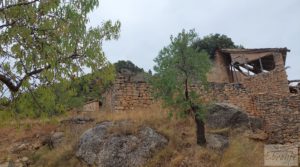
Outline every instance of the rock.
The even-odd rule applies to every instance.
[[[20,160],[23,162],[28,162],[29,160],[29,158],[28,157],[24,157]]]
[[[135,134],[115,132],[109,132],[109,129],[118,126],[123,123],[118,122],[116,123],[106,121],[98,124],[93,128],[90,129],[83,133],[80,139],[77,151],[76,156],[90,165],[96,164],[96,166],[103,167],[134,167],[141,166],[158,150],[164,147],[168,143],[167,139],[149,127],[145,127],[138,130]]]
[[[5,163],[0,163],[0,167],[8,167],[9,166],[9,162],[3,162]]]
[[[57,147],[57,146],[63,142],[64,137],[64,133],[62,132],[52,132],[51,135],[47,136],[45,136],[42,142],[42,145],[46,145],[50,148],[48,149],[53,149]]]
[[[263,129],[264,122],[262,118],[254,117],[249,117],[250,126],[252,130],[256,130],[257,128],[259,130]]]
[[[11,146],[10,151],[12,153],[19,153],[26,150],[30,150],[30,143],[26,141],[23,141],[15,143]]]
[[[63,141],[64,137],[64,133],[62,132],[56,132],[52,134],[51,138],[53,145],[54,149],[56,147]]]
[[[213,129],[218,129],[230,127],[239,127],[243,125],[248,126],[249,120],[248,115],[237,107],[233,105],[225,103],[217,103],[208,109],[208,111],[206,117],[205,116],[206,121],[206,123],[205,121],[207,127]]]
[[[229,142],[228,137],[226,137],[221,135],[215,134],[206,134],[207,146],[208,148],[220,151],[222,151],[229,146]]]
[[[89,122],[93,122],[94,120],[95,119],[83,116],[76,116],[78,117],[69,118],[71,119],[62,120],[61,123],[65,123],[78,124],[84,124]]]
[[[268,136],[264,131],[260,130],[256,130],[255,132],[251,131],[247,131],[246,134],[246,136],[250,138],[251,139],[260,141],[264,141],[268,139]]]
[[[11,160],[8,162],[2,163],[1,162],[0,167],[23,167],[24,165],[22,163],[18,162],[14,162]]]

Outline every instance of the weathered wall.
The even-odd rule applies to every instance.
[[[260,114],[256,109],[254,102],[254,99],[250,92],[241,84],[235,83],[237,84],[231,83],[233,84],[219,83],[209,83],[208,88],[205,89],[193,86],[193,89],[196,89],[201,96],[202,99],[209,102],[221,102],[230,103],[235,105],[246,111],[249,115],[254,116],[259,116]]]
[[[90,111],[99,111],[100,110],[99,101],[94,101],[86,103],[83,107],[83,111],[89,112]]]
[[[112,89],[111,100],[110,104],[113,111],[121,111],[130,110],[134,109],[138,107],[147,107],[152,103],[152,99],[150,90],[149,86],[146,82],[141,79],[133,79],[133,76],[119,74],[116,79],[116,80]]]
[[[256,105],[258,110],[263,113],[263,118],[265,122],[265,130],[269,136],[269,143],[300,143],[300,95],[294,95],[284,96],[277,94],[261,94],[256,97]]]
[[[290,93],[289,90],[288,82],[286,73],[284,69],[276,69],[267,73],[261,73],[257,75],[245,78],[243,82],[243,84],[252,94],[269,93],[276,93],[284,95],[288,95]]]
[[[228,66],[228,62],[226,62],[226,60],[220,52],[216,52],[215,58],[214,59],[214,63],[212,68],[208,74],[207,75],[207,79],[209,82],[222,83],[226,83],[230,82],[230,79]]]
[[[284,61],[282,55],[280,54],[274,54],[275,68],[275,69],[269,72],[262,73],[252,76],[244,78],[243,84],[248,90],[252,92],[252,94],[267,93],[276,93],[284,95],[288,95],[290,93],[288,83],[287,76],[284,65]]]

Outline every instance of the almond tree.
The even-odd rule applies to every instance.
[[[192,115],[195,121],[197,130],[197,144],[202,145],[206,144],[203,116],[204,107],[201,103],[201,101],[196,92],[191,89],[192,84],[206,85],[207,81],[206,75],[210,68],[211,64],[208,54],[205,52],[200,52],[191,45],[197,40],[197,35],[193,29],[188,32],[184,30],[176,36],[178,37],[171,37],[171,44],[161,50],[157,58],[155,59],[156,65],[154,69],[156,73],[153,77],[152,83],[154,90],[155,96],[163,100],[164,104],[169,107],[172,113],[176,112],[179,113]]]
[[[88,14],[99,5],[99,0],[4,0],[0,2],[0,91],[7,87],[12,94],[27,90],[42,85],[60,81],[60,80],[72,78],[77,75],[82,75],[87,68],[93,71],[108,65],[102,49],[102,42],[105,40],[117,39],[119,35],[120,22],[113,23],[110,21],[103,22],[99,27],[87,28],[88,18]]]

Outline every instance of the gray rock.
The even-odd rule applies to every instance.
[[[207,146],[208,148],[220,151],[222,151],[229,146],[229,142],[228,137],[222,136],[223,135],[213,134],[206,134],[207,144]]]
[[[248,126],[249,120],[248,115],[237,107],[233,105],[224,103],[216,103],[211,107],[209,108],[207,113],[206,116],[206,122],[205,122],[207,127],[213,129],[217,129],[231,127],[239,127],[243,125]]]
[[[95,119],[83,116],[78,116],[64,120],[61,121],[61,123],[66,124],[66,123],[75,124],[84,124],[89,122],[93,122],[94,120]]]
[[[249,117],[250,126],[252,130],[262,130],[263,128],[264,122],[262,118],[254,117]]]
[[[90,165],[95,165],[99,167],[132,167],[141,166],[152,156],[154,152],[164,147],[168,143],[167,139],[152,129],[148,127],[141,128],[136,134],[129,134],[117,132],[108,132],[108,129],[115,126],[120,126],[120,122],[115,123],[111,122],[103,122],[88,130],[81,136],[76,154],[76,156],[84,161]]]
[[[62,142],[64,138],[64,133],[62,132],[56,132],[52,134],[51,139],[51,140],[53,144],[54,149],[56,147],[61,143],[62,143]]]

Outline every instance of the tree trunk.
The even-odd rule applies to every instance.
[[[196,128],[197,144],[202,146],[206,144],[205,131],[204,123],[202,119],[197,116],[195,116]]]

